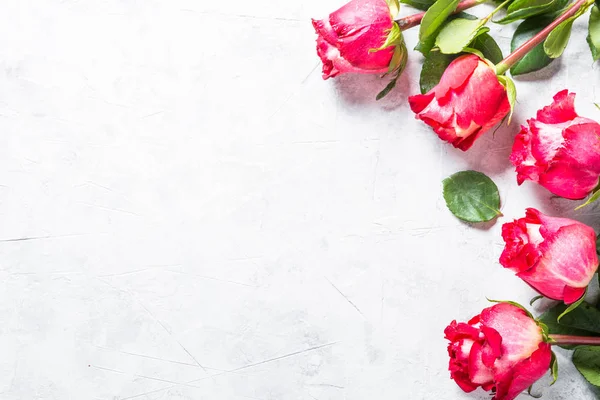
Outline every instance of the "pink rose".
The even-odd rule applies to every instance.
[[[493,400],[512,400],[544,375],[550,367],[552,356],[549,343],[545,343],[540,326],[522,309],[507,303],[501,303],[485,309],[467,323],[458,323],[454,320],[445,330],[445,337],[449,340],[448,351],[450,357],[449,368],[452,378],[464,392],[470,392],[481,386],[486,391],[496,391]]]
[[[546,297],[557,300],[561,300],[568,304],[574,303],[582,297],[598,266],[598,259],[595,242],[596,236],[594,231],[591,227],[574,220],[563,218],[549,217],[532,208],[527,208],[525,217],[502,225],[502,235],[505,242],[505,247],[499,262],[506,268],[513,270],[523,280]]]
[[[510,159],[516,168],[518,185],[522,184],[525,179],[537,182],[554,194],[570,199],[582,199],[592,192],[599,182],[600,170],[600,124],[590,119],[578,116],[574,108],[575,94],[564,90],[555,95],[553,103],[537,112],[537,118],[528,119],[529,128],[522,126],[521,132],[516,136]]]
[[[441,139],[464,151],[470,148],[476,139],[502,119],[509,113],[510,107],[505,87],[498,81],[494,68],[476,55],[468,54],[458,58],[451,63],[443,74],[439,84],[427,93],[409,97],[409,104],[416,117],[432,127]]]
[[[317,52],[323,63],[323,80],[347,72],[362,73],[387,73],[395,50],[395,45],[378,51],[371,51],[379,48],[385,43],[394,23],[388,3],[384,0],[352,0],[341,8],[330,14],[328,18],[321,20],[311,20],[318,36],[317,41]]]

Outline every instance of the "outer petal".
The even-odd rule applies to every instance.
[[[446,327],[444,331],[446,339],[452,342],[465,338],[469,338],[475,340],[479,340],[479,329],[474,327],[469,324],[463,323],[458,323],[454,320]]]
[[[531,148],[532,155],[536,160],[537,165],[545,168],[553,159],[556,154],[563,144],[564,140],[562,133],[571,123],[567,122],[558,124],[545,124],[532,118],[528,122],[530,129],[532,133]]]
[[[546,172],[540,177],[540,184],[559,196],[571,199],[581,199],[587,196],[598,185],[600,172],[600,126],[597,122],[581,118],[576,121],[585,120],[586,122],[569,126],[563,131],[564,141],[563,145],[556,153]]]
[[[574,224],[560,228],[556,234],[548,236],[539,246],[542,256],[536,264],[530,269],[516,275],[547,297],[558,300],[564,300],[564,294],[567,286],[573,289],[579,288],[584,290],[591,280],[598,266],[595,241],[596,237],[592,228],[580,223]],[[571,294],[569,299],[570,301],[575,294]]]
[[[537,118],[540,122],[548,124],[556,124],[572,120],[578,116],[575,110],[574,105],[575,93],[569,93],[566,89],[559,92],[553,97],[554,102],[550,105],[545,107],[537,112]]]
[[[496,394],[492,400],[513,400],[521,393],[538,380],[547,372],[550,366],[552,355],[549,343],[540,343],[538,349],[533,352],[530,358],[525,359],[517,364],[508,372],[496,375]]]
[[[489,65],[477,58],[478,64],[467,83],[460,89],[455,90],[451,100],[457,119],[457,125],[464,129],[469,127],[472,122],[482,127],[489,123],[497,115],[501,105],[505,102],[508,107],[508,101],[505,88],[499,82],[495,73]],[[492,126],[507,114],[508,108],[500,117],[493,122]]]
[[[419,118],[418,114],[424,110],[432,101],[434,97],[434,93],[430,92],[426,94],[421,94],[410,96],[408,99],[411,110],[418,115],[415,117]]]
[[[571,219],[565,218],[548,216],[534,208],[526,208],[526,215],[525,219],[528,224],[541,224],[540,233],[543,239],[549,238],[554,235],[563,227],[575,224],[585,225]]]
[[[468,150],[473,144],[475,140],[499,122],[509,113],[510,109],[510,105],[506,96],[500,105],[495,115],[488,121],[478,130],[473,134],[467,137],[460,143],[456,147],[464,151]]]
[[[532,153],[531,147],[532,135],[526,126],[521,126],[521,130],[519,134],[516,135],[510,157],[510,161],[516,168],[518,185],[520,185],[526,180],[537,182],[540,174],[544,171],[544,168],[539,167],[536,163],[537,161]]]
[[[500,263],[505,267],[517,272],[525,271],[532,267],[538,260],[541,256],[538,246],[534,243],[530,243],[531,241],[529,234],[528,223],[533,225],[536,224],[526,218],[522,218],[509,223],[505,223],[502,227],[502,236],[505,243],[505,247],[500,257]]]
[[[353,0],[330,15],[329,21],[338,38],[337,45],[343,58],[356,67],[365,70],[378,70],[388,67],[394,51],[394,47],[376,52],[369,52],[369,50],[380,47],[384,42],[389,30],[393,23],[389,8],[385,0]]]
[[[494,329],[486,326],[481,327],[482,332],[485,336],[486,340],[485,346],[483,346],[481,359],[482,359],[484,365],[491,368],[494,364],[497,359],[501,357],[502,353],[502,338],[498,332]]]
[[[577,302],[586,292],[586,288],[575,288],[568,286],[566,286],[564,291],[563,294],[563,300],[565,304],[571,304]]]
[[[342,57],[338,49],[320,37],[317,40],[317,52],[323,64],[322,73],[323,71],[323,79],[327,79],[331,77],[334,77],[342,73],[383,73],[387,72],[388,68],[387,66],[379,70],[368,71],[354,66]]]
[[[483,355],[483,348],[482,343],[476,342],[472,345],[469,357],[469,379],[474,383],[478,385],[489,385],[493,383],[494,377],[493,369],[490,368],[484,364],[482,359]]]
[[[458,341],[452,342],[448,345],[449,363],[449,369],[451,377],[459,386],[464,392],[470,392],[476,389],[479,385],[471,380],[469,370],[469,359],[472,348],[476,342],[471,339],[462,339]]]
[[[439,101],[445,97],[450,90],[457,89],[465,84],[465,83],[473,73],[478,66],[480,59],[475,55],[469,54],[459,57],[451,62],[444,72],[438,84],[432,91],[435,93],[436,98]]]
[[[485,309],[481,312],[481,324],[498,332],[502,338],[502,357],[495,363],[496,373],[502,373],[511,368],[516,363],[527,358],[536,350],[543,339],[541,328],[522,309],[507,303],[500,303]]]

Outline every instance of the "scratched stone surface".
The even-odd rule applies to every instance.
[[[507,159],[517,127],[565,86],[578,93],[577,108],[585,117],[600,118],[592,102],[599,101],[598,66],[593,64],[585,42],[585,21],[577,21],[566,56],[538,74],[517,79],[519,104],[511,125],[483,136],[467,154],[443,143],[410,113],[405,97],[416,92],[421,58],[415,51],[395,92],[379,103],[373,97],[386,84],[376,77],[348,76],[322,81],[310,17],[324,17],[344,0],[269,1],[125,0],[1,0],[0,13],[0,399],[153,400],[304,400],[489,399],[486,393],[463,394],[448,377],[446,347],[442,331],[452,319],[466,320],[488,305],[485,297],[527,302],[535,293],[498,264],[501,223],[523,215],[525,207],[534,206],[550,214],[574,217],[598,227],[599,208],[589,207],[574,213],[574,202],[557,199],[530,182],[519,188]],[[441,197],[441,179],[463,169],[475,169],[490,175],[499,185],[504,216],[496,222],[472,227],[453,218]],[[569,362],[569,352],[559,351],[561,378],[551,389],[548,376],[533,389],[547,400],[595,399],[595,395]],[[506,53],[514,26],[492,27]],[[417,31],[406,32],[407,45],[414,47]],[[539,313],[548,303],[540,303],[533,309]]]

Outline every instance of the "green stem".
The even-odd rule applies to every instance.
[[[404,31],[420,24],[426,12],[419,13],[404,17],[400,19],[396,20],[401,30]],[[462,0],[457,6],[454,12],[456,14],[480,4],[485,2],[487,0]]]
[[[564,335],[552,334],[548,337],[554,341],[550,344],[555,345],[600,345],[600,337],[590,337],[580,336]]]
[[[496,71],[497,75],[502,75],[515,64],[520,60],[534,48],[545,40],[548,35],[559,25],[563,22],[577,13],[579,9],[585,6],[589,6],[590,0],[577,0],[562,14],[545,28],[538,33],[533,37],[524,43],[518,48],[499,63],[496,66]]]

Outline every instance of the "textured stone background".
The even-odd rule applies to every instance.
[[[566,86],[578,93],[577,106],[581,114],[599,119],[598,69],[587,50],[583,20],[577,22],[566,57],[535,76],[517,80],[520,103],[511,126],[486,135],[466,154],[445,145],[408,111],[406,96],[416,92],[421,59],[415,51],[395,93],[379,103],[372,100],[385,83],[374,77],[349,76],[322,82],[309,17],[322,17],[342,4],[340,0],[269,1],[143,0],[1,0],[0,11],[0,399],[152,400],[165,399],[256,400],[489,399],[485,393],[464,395],[448,377],[443,327],[453,319],[466,319],[488,305],[484,296],[527,302],[535,293],[496,263],[501,250],[500,224],[534,206],[553,215],[573,216],[599,227],[597,206],[573,213],[576,203],[554,198],[531,183],[518,188],[507,159],[517,126]],[[464,168],[488,173],[500,187],[504,217],[496,223],[473,227],[456,220],[443,205],[440,181],[448,175]],[[594,399],[594,395],[561,351],[559,383],[547,389],[548,378],[534,389],[548,400]],[[514,25],[496,31],[506,52]],[[417,31],[407,33],[408,46],[413,48]]]

